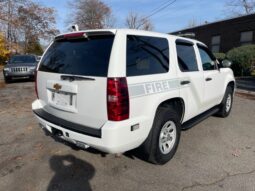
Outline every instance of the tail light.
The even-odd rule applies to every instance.
[[[124,78],[108,78],[107,81],[107,106],[108,116],[108,120],[115,121],[120,121],[125,120],[129,118],[129,99],[128,88],[126,78],[122,77]]]
[[[35,71],[35,91],[37,98],[38,99],[39,99],[38,95],[37,82],[37,71]]]

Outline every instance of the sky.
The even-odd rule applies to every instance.
[[[188,24],[191,20],[195,20],[198,24],[202,24],[206,22],[212,22],[226,18],[227,14],[224,10],[225,10],[225,0],[177,0],[176,2],[160,12],[151,17],[150,18],[154,26],[154,31],[166,33],[168,32],[172,32],[187,28]],[[167,2],[167,0],[102,0],[105,4],[111,7],[113,14],[116,20],[115,28],[125,28],[125,19],[130,11],[136,12],[145,17],[151,14],[154,9],[157,8],[163,3]],[[57,28],[62,32],[66,32],[68,27],[66,23],[67,19],[70,15],[71,10],[68,6],[68,0],[38,0],[36,1],[42,4],[42,5],[54,8],[57,12]]]

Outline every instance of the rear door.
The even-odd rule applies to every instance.
[[[40,100],[43,102],[45,111],[53,115],[66,120],[94,128],[99,129],[107,120],[106,96],[107,76],[110,57],[114,38],[114,34],[107,34],[93,33],[93,35],[77,33],[57,37],[55,41],[48,49],[41,61],[38,69],[37,78],[38,95]]]
[[[177,60],[179,68],[179,70],[178,75],[180,79],[180,94],[183,99],[184,99],[185,105],[185,115],[183,121],[184,122],[192,118],[202,112],[203,92],[204,86],[203,77],[203,73],[201,67],[198,63],[198,61],[195,47],[196,47],[193,42],[186,40],[181,39],[177,39],[176,42]]]

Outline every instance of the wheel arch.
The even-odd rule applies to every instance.
[[[156,111],[161,107],[171,107],[176,108],[178,113],[180,117],[180,122],[182,122],[185,114],[185,104],[184,100],[180,97],[174,97],[176,98],[171,98],[163,101],[159,104]]]
[[[225,89],[226,91],[227,87],[231,87],[234,92],[236,85],[235,81],[229,81]]]

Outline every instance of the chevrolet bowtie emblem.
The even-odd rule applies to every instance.
[[[53,88],[57,91],[58,91],[63,87],[59,84],[57,83],[53,85]]]

